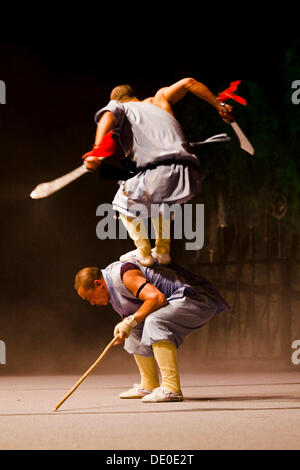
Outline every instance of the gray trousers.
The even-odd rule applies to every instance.
[[[199,294],[196,299],[194,298],[184,297],[170,300],[167,305],[148,315],[143,323],[138,324],[132,331],[131,335],[125,340],[124,349],[130,354],[135,354],[148,357],[153,357],[152,344],[161,341],[169,341],[174,344],[177,348],[182,344],[183,338],[202,326],[215,316],[218,310],[218,305],[216,301],[208,296]]]

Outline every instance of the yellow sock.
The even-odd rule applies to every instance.
[[[142,256],[151,256],[151,247],[150,243],[144,222],[141,219],[138,223],[135,219],[125,216],[124,214],[120,214],[120,217],[129,235],[134,242],[136,247],[140,251]]]
[[[154,357],[149,357],[137,355],[134,355],[135,360],[139,369],[140,374],[141,378],[141,387],[149,390],[153,390],[159,386],[159,381],[156,362]]]
[[[176,346],[172,343],[168,341],[159,341],[152,345],[153,352],[161,373],[162,381],[161,386],[162,386],[173,392],[180,392],[180,380],[178,371],[177,356],[177,350]]]
[[[160,215],[159,217],[152,217],[152,222],[155,234],[156,241],[155,242],[155,248],[157,253],[161,254],[170,253],[170,220],[164,218]]]

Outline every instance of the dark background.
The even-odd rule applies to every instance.
[[[189,13],[183,18],[180,11],[171,19],[164,13],[153,11],[147,21],[133,18],[130,13],[122,22],[94,11],[75,26],[71,14],[65,23],[58,13],[47,20],[47,9],[30,22],[24,18],[24,24],[2,30],[0,46],[0,79],[6,82],[7,104],[0,107],[1,151],[1,272],[0,337],[7,346],[7,364],[0,366],[0,373],[77,372],[86,369],[112,337],[113,326],[118,320],[117,314],[107,307],[98,310],[80,300],[73,288],[74,275],[79,268],[90,265],[105,267],[133,247],[131,241],[100,241],[96,236],[96,208],[100,203],[111,202],[117,187],[114,182],[99,181],[95,175],[87,175],[46,199],[32,201],[28,195],[38,183],[56,178],[81,164],[81,155],[92,147],[96,128],[93,119],[95,112],[108,102],[109,92],[115,85],[130,82],[141,99],[152,95],[161,87],[190,76],[204,83],[215,93],[226,88],[232,80],[243,80],[239,92],[247,98],[247,82],[257,83],[263,93],[262,97],[276,116],[280,116],[282,104],[278,94],[283,94],[290,85],[283,80],[284,52],[295,44],[297,33],[296,21],[291,18],[283,24],[263,15],[218,17]],[[199,140],[228,129],[207,105],[188,96],[186,105],[199,107],[200,119],[209,119],[210,125],[207,135],[185,119],[185,104],[181,102],[175,110],[176,116],[183,122],[187,135]],[[256,117],[265,112],[263,103],[247,116],[247,110],[239,110],[249,131]],[[188,267],[193,253],[185,253],[179,242],[172,247],[177,260]],[[122,368],[127,368],[126,354],[120,351],[111,355],[108,368],[113,370],[121,353],[123,359]]]

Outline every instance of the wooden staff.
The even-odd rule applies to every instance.
[[[89,374],[94,370],[104,357],[114,344],[119,338],[118,334],[106,347],[102,353],[98,358],[92,365],[85,373],[76,383],[68,392],[62,399],[53,409],[53,411],[57,411],[58,409],[64,402],[78,387]]]

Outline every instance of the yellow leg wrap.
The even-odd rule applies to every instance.
[[[170,220],[166,219],[165,219],[160,215],[159,217],[155,217],[151,218],[156,238],[155,245],[155,246],[157,253],[161,254],[170,253]]]
[[[123,214],[120,214],[120,217],[129,235],[134,242],[141,255],[144,257],[151,255],[151,246],[149,241],[148,236],[144,222],[141,219],[138,223],[135,219],[127,217]]]
[[[135,360],[137,364],[140,373],[141,379],[141,387],[149,390],[153,390],[159,386],[159,381],[156,362],[154,357],[147,357],[138,355],[134,355]]]
[[[161,387],[162,386],[174,392],[180,392],[180,380],[178,371],[177,356],[177,350],[176,346],[172,343],[168,341],[159,341],[152,345],[154,355],[159,367],[162,379]]]

